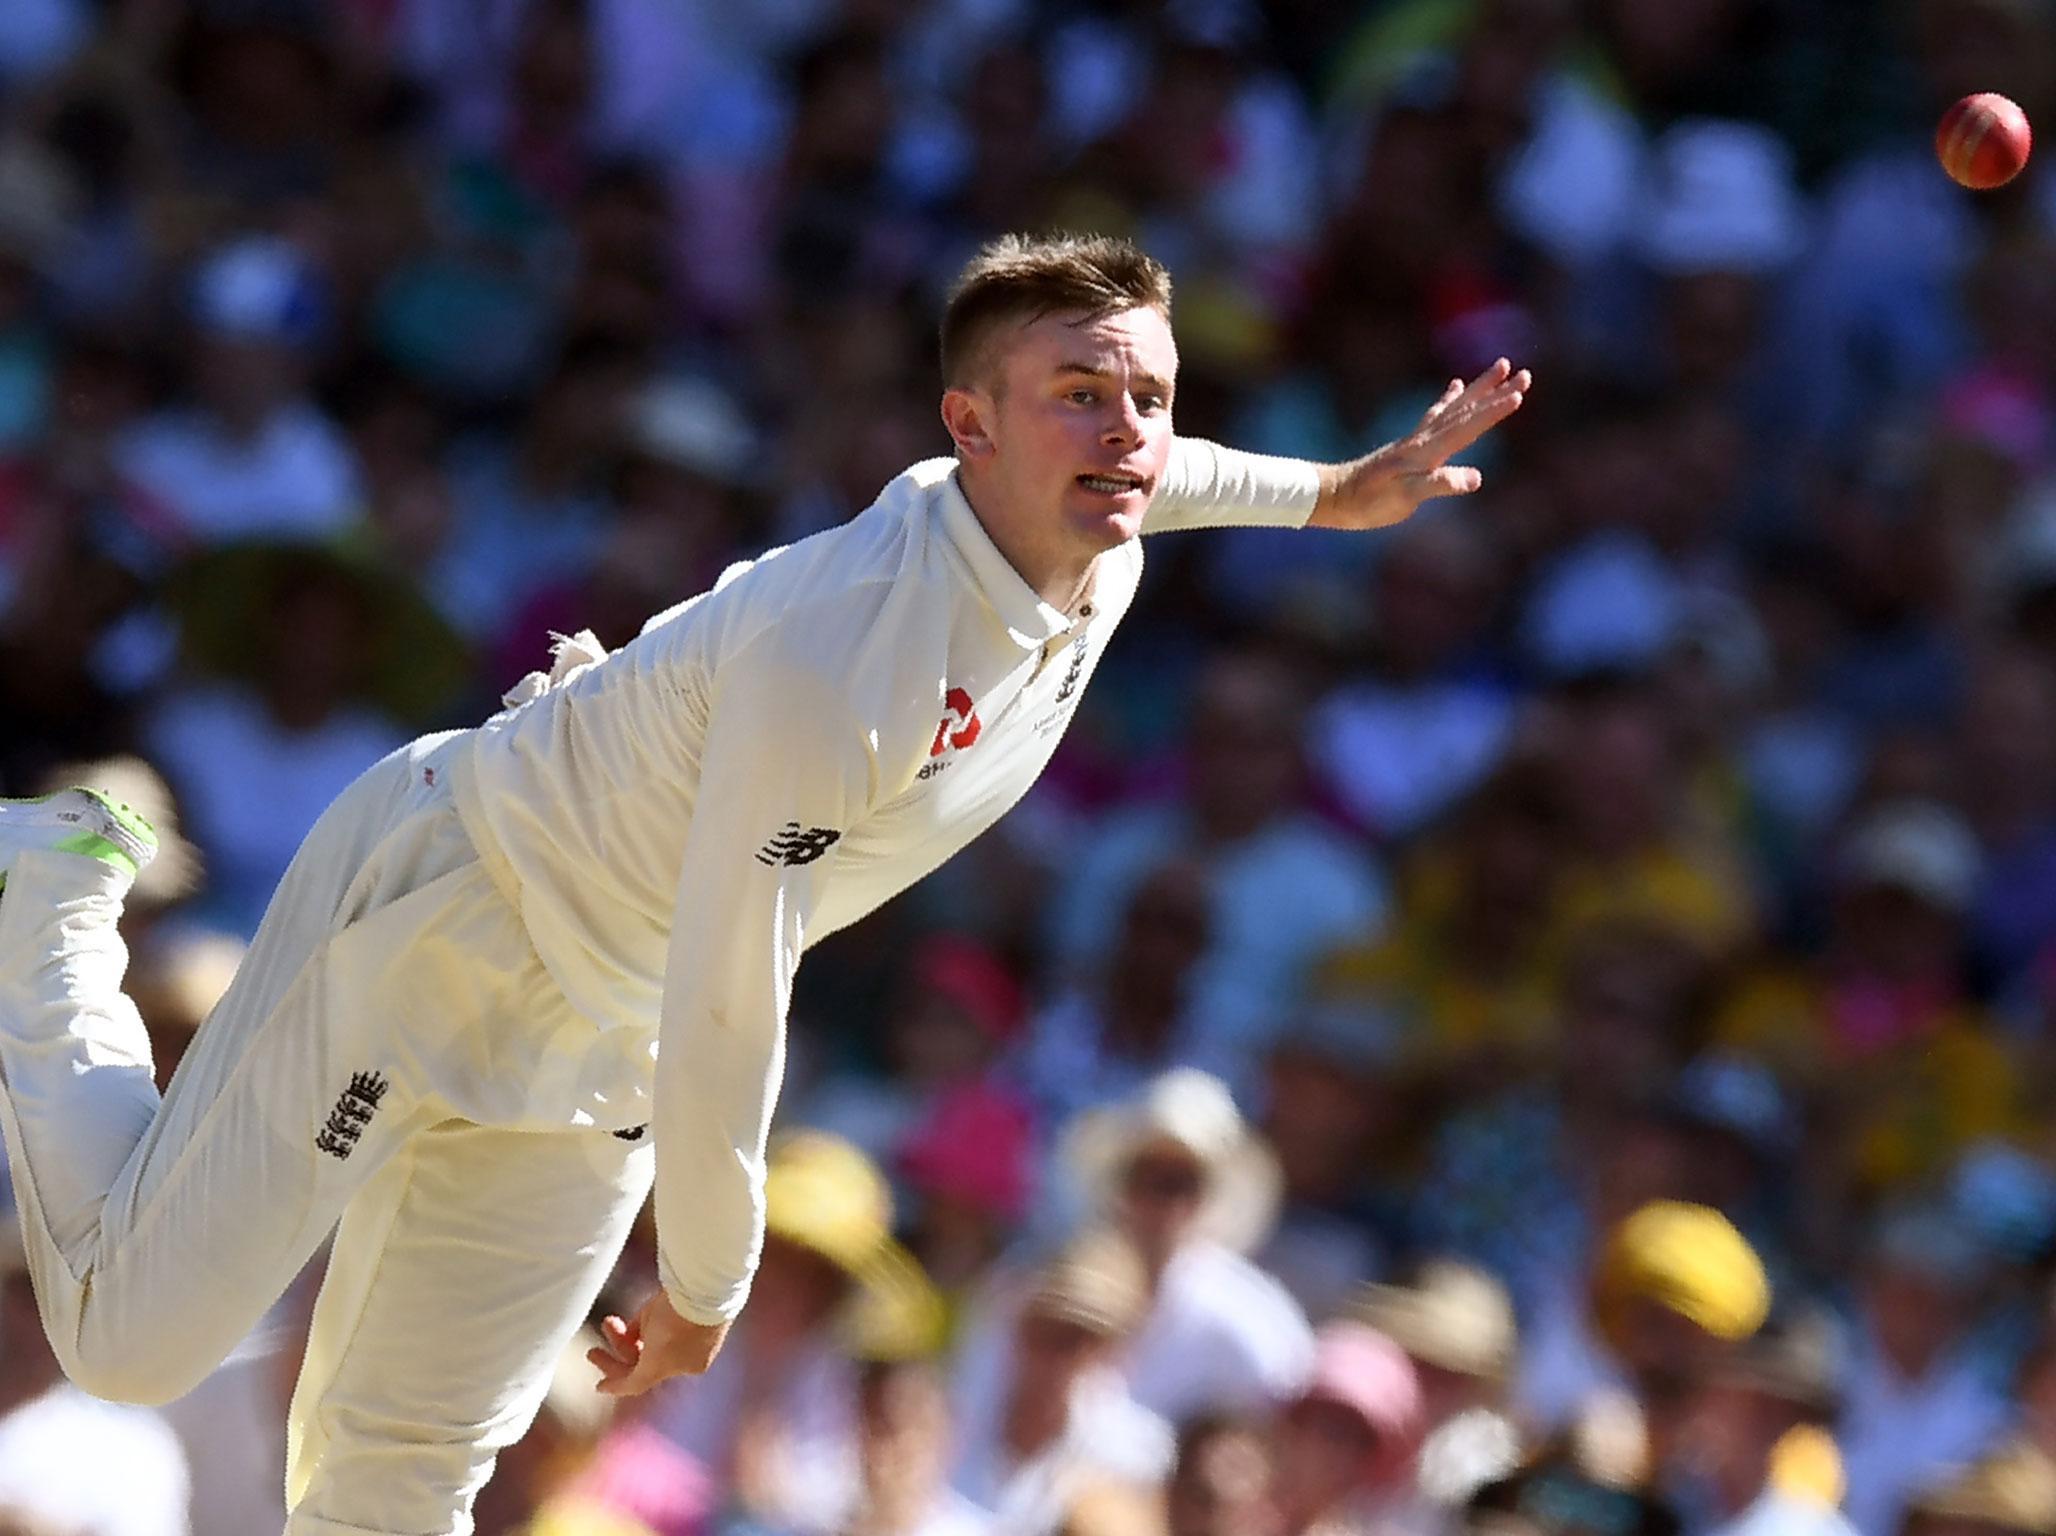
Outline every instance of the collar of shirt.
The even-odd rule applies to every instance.
[[[942,530],[966,562],[981,593],[1022,650],[1033,651],[1072,630],[1073,619],[1041,598],[999,550],[965,498],[954,470],[938,486],[939,522]],[[1088,579],[1083,611],[1089,616],[1092,581]]]

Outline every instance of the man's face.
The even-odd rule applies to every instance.
[[[1070,1320],[1032,1311],[1022,1317],[1017,1329],[1014,1362],[1013,1390],[1017,1397],[1047,1404],[1066,1403],[1075,1384],[1083,1374],[1109,1357],[1112,1343],[1103,1335]]]
[[[1270,1448],[1259,1434],[1231,1430],[1210,1436],[1191,1446],[1179,1461],[1166,1488],[1166,1515],[1171,1536],[1262,1536],[1272,1527],[1272,1468]]]
[[[1121,1181],[1120,1226],[1153,1271],[1161,1271],[1191,1232],[1205,1202],[1208,1176],[1206,1166],[1190,1150],[1167,1140],[1145,1146],[1128,1162]]]
[[[1375,1432],[1355,1410],[1323,1398],[1309,1397],[1288,1408],[1281,1418],[1276,1441],[1277,1483],[1281,1493],[1298,1505],[1302,1518],[1331,1510],[1355,1494],[1365,1483],[1379,1445]]]
[[[990,436],[992,477],[1010,501],[1056,524],[1053,533],[1067,549],[1089,556],[1135,537],[1166,465],[1172,440],[1172,394],[1178,359],[1168,320],[1154,308],[1135,308],[1081,323],[1076,315],[1048,315],[996,338],[990,381],[975,392]]]

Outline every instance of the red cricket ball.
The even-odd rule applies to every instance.
[[[1963,187],[1985,191],[2003,185],[2019,174],[2029,159],[2032,141],[2031,127],[2022,109],[2012,100],[1996,93],[1980,92],[1959,100],[1943,114],[1936,132],[1936,153],[1946,173]]]

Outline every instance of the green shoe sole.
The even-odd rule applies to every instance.
[[[133,878],[156,854],[158,837],[148,820],[130,806],[88,786],[74,786],[47,796],[18,799],[0,798],[0,816],[9,806],[47,806],[71,796],[81,796],[93,803],[99,814],[53,811],[47,819],[53,833],[72,828],[43,846],[49,850],[94,858]],[[6,871],[0,868],[0,892],[5,890]]]

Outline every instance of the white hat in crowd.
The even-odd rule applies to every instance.
[[[1784,266],[1799,254],[1806,236],[1806,210],[1794,176],[1791,152],[1777,135],[1753,124],[1711,119],[1683,121],[1665,133],[1655,146],[1641,217],[1634,237],[1638,255],[1657,271],[1677,275],[1713,272],[1767,273]]]
[[[1206,1188],[1196,1234],[1243,1253],[1266,1238],[1276,1218],[1283,1180],[1273,1153],[1241,1116],[1226,1086],[1210,1074],[1193,1068],[1177,1068],[1156,1077],[1125,1103],[1081,1114],[1064,1140],[1062,1157],[1095,1210],[1108,1211],[1119,1197],[1123,1175],[1137,1154],[1154,1145],[1168,1144],[1187,1149],[1206,1170]]]
[[[1853,828],[1842,850],[1841,873],[1849,885],[1890,887],[1905,892],[1944,912],[1960,913],[1970,905],[1982,874],[1982,857],[1974,834],[1959,814],[1936,802],[1910,799],[1883,803],[1865,814]]]

